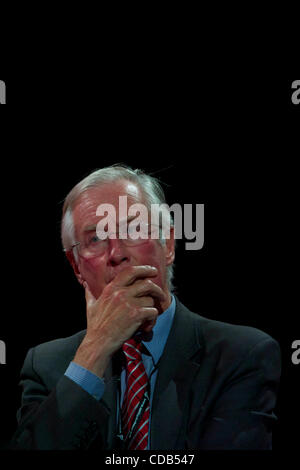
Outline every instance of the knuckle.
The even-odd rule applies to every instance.
[[[153,314],[156,318],[158,315],[158,309],[153,307],[152,309],[153,313]]]
[[[118,298],[119,292],[120,291],[113,291],[111,294],[112,299],[115,300]]]
[[[144,282],[144,289],[147,290],[151,289],[153,287],[153,283],[150,279],[146,279]]]
[[[114,291],[112,295],[112,296],[114,300],[115,301],[119,303],[124,303],[126,298],[125,291],[123,289],[119,289],[115,291]]]
[[[142,308],[137,306],[132,306],[134,307],[131,307],[129,311],[129,315],[132,320],[136,320],[140,315],[141,311]]]

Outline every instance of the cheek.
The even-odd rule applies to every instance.
[[[101,257],[95,257],[97,258],[88,259],[90,260],[85,260],[84,263],[85,269],[89,270],[90,271],[94,271],[99,269],[99,268],[103,263]]]
[[[139,264],[149,264],[154,263],[153,265],[157,267],[157,266],[161,264],[162,258],[162,253],[158,246],[153,243],[150,242],[143,245],[136,247],[135,248],[134,257],[138,263]]]
[[[98,258],[93,258],[95,259],[87,260],[83,261],[80,268],[81,273],[84,279],[91,283],[95,282],[99,285],[100,284],[102,284],[102,279],[104,283],[104,273],[103,264],[102,260]]]

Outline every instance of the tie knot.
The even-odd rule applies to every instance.
[[[141,353],[142,343],[138,342],[134,339],[132,338],[128,340],[123,344],[122,349],[125,355],[127,363],[131,361],[140,361],[141,359]]]

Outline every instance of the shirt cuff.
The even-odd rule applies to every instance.
[[[85,368],[71,361],[70,363],[64,375],[65,375],[76,383],[80,386],[97,400],[99,401],[102,397],[105,389],[105,384],[104,380]]]

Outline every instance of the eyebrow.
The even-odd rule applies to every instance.
[[[95,231],[97,226],[97,224],[93,224],[93,225],[88,226],[84,228],[84,232],[86,232]],[[138,216],[136,215],[137,216],[133,216],[127,217],[127,223],[132,221],[133,220]],[[119,226],[119,225],[118,221],[116,225]]]
[[[89,226],[88,226],[84,228],[84,232],[93,231],[96,229],[96,224],[93,225]]]

